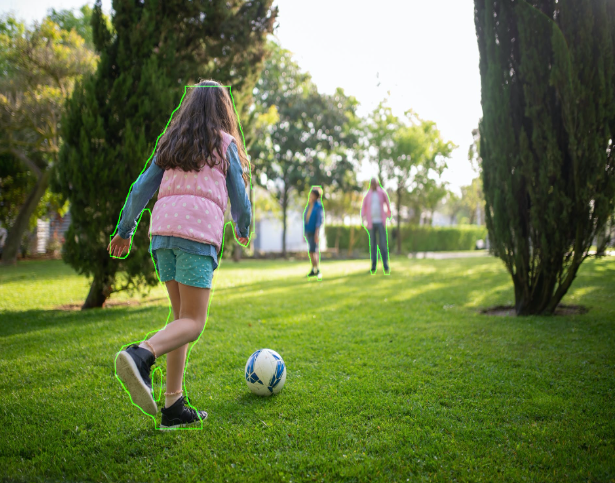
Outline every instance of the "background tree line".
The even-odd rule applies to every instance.
[[[0,22],[0,94],[1,222],[10,228],[2,262],[14,262],[21,239],[33,218],[51,210],[71,209],[72,221],[63,250],[63,259],[93,280],[84,308],[102,305],[110,293],[157,283],[146,249],[137,250],[126,260],[111,262],[105,250],[108,235],[114,231],[129,186],[143,168],[186,85],[202,78],[214,78],[232,87],[252,161],[252,184],[267,192],[279,210],[283,225],[283,252],[289,205],[313,185],[323,185],[330,215],[342,222],[349,213],[358,213],[365,186],[356,179],[361,162],[371,163],[394,204],[396,251],[402,247],[402,222],[431,224],[435,210],[471,224],[485,219],[494,253],[502,258],[514,281],[518,314],[553,312],[597,238],[600,250],[608,241],[608,226],[613,220],[615,187],[613,157],[615,6],[606,0],[560,1],[475,1],[475,16],[481,64],[484,114],[468,156],[480,175],[457,196],[440,179],[455,146],[443,138],[435,123],[409,109],[399,117],[384,100],[364,119],[357,115],[358,101],[340,88],[333,94],[321,94],[308,73],[301,70],[288,51],[268,40],[278,13],[270,1],[171,1],[165,2],[114,2],[112,19],[105,18],[98,1],[93,10],[84,7],[78,16],[66,11],[53,11],[40,23],[28,28],[8,16]],[[145,248],[149,241],[143,228],[134,237],[135,246]]]
[[[146,250],[135,250],[127,260],[110,261],[104,249],[106,236],[113,231],[130,185],[138,175],[182,93],[183,86],[203,78],[215,78],[232,87],[252,162],[252,182],[266,191],[279,208],[283,224],[283,252],[285,248],[288,209],[292,199],[301,196],[311,185],[321,185],[332,202],[332,215],[357,209],[364,187],[356,180],[360,162],[367,159],[377,167],[382,184],[394,194],[398,229],[402,221],[419,222],[421,210],[433,210],[448,192],[438,179],[454,146],[442,140],[436,125],[409,111],[401,118],[395,116],[384,100],[366,120],[356,116],[358,101],[340,88],[332,95],[320,93],[308,73],[302,71],[288,51],[268,39],[277,13],[270,2],[219,2],[114,3],[113,19],[102,14],[100,3],[82,7],[79,13],[52,10],[42,22],[28,28],[12,17],[3,17],[0,29],[1,98],[2,106],[0,152],[3,160],[0,175],[0,222],[10,230],[2,255],[3,263],[15,263],[20,246],[37,218],[70,209],[72,219],[63,248],[63,259],[94,280],[85,307],[102,305],[110,293],[156,283],[154,270],[141,270],[148,263]],[[140,229],[134,237],[135,247],[148,245],[146,230]],[[119,284],[117,272],[128,274]],[[413,217],[403,210],[412,207]]]

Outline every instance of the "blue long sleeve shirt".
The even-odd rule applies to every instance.
[[[153,161],[147,170],[141,174],[134,184],[124,207],[118,227],[118,235],[125,239],[130,238],[134,232],[140,215],[147,204],[159,188],[165,171],[156,164],[156,156]],[[227,158],[229,166],[226,178],[226,185],[231,205],[231,215],[236,225],[238,236],[248,237],[251,218],[251,206],[242,176],[242,168],[236,145],[233,141],[227,149]],[[188,253],[209,256],[214,260],[214,270],[218,265],[218,254],[215,246],[208,244],[173,236],[152,235],[150,245],[150,251],[155,255],[155,250],[164,248],[171,249],[180,249]]]
[[[307,218],[307,211],[306,209],[304,224],[304,233],[315,233],[316,229],[322,225],[323,221],[323,207],[321,201],[316,201],[313,206],[309,220]]]

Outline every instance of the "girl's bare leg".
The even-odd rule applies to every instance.
[[[170,281],[166,283],[173,310],[175,320],[154,335],[148,342],[153,348],[157,357],[167,353],[167,392],[175,392],[181,390],[187,350],[189,343],[197,339],[202,331],[206,320],[210,289],[199,288],[181,284],[175,281]],[[165,407],[169,406],[178,399],[179,395],[165,398]],[[142,348],[150,350],[147,345],[141,344]]]
[[[167,366],[166,389],[166,393],[178,393],[169,396],[165,396],[165,407],[169,407],[178,400],[181,395],[183,376],[187,351],[189,344],[187,343],[172,351],[167,354]],[[174,317],[174,321],[180,318],[181,301],[178,283],[175,280],[166,282],[167,289],[171,302]]]
[[[310,256],[313,268],[317,270],[319,267],[319,253],[317,252],[312,252],[314,253],[310,253]]]
[[[165,407],[169,407],[175,403],[183,394],[177,391],[182,391],[183,374],[185,369],[186,356],[189,345],[188,343],[172,351],[167,354],[167,365],[166,388],[166,392],[171,393],[177,393],[171,395],[165,396]]]
[[[156,357],[166,354],[182,346],[187,343],[195,341],[199,336],[203,329],[205,323],[210,293],[210,289],[199,288],[181,284],[176,282],[179,290],[180,299],[179,318],[169,324],[163,329],[159,331],[151,338],[148,341],[154,350]],[[148,345],[142,344],[142,347],[149,350]]]

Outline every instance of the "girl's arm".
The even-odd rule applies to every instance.
[[[226,181],[227,189],[231,204],[231,214],[236,227],[237,238],[246,239],[246,241],[249,237],[249,229],[251,221],[251,207],[248,195],[242,175],[243,169],[239,157],[236,144],[234,142],[229,145],[227,152],[227,158],[229,165]]]
[[[118,233],[122,238],[127,239],[133,235],[139,216],[147,204],[159,188],[165,171],[155,163],[156,158],[155,156],[150,166],[144,173],[142,173],[133,185],[122,211],[122,215],[118,227]]]
[[[111,256],[120,257],[129,250],[130,244],[130,239],[134,232],[139,216],[149,201],[158,189],[162,179],[164,171],[155,164],[155,157],[150,166],[145,172],[141,174],[137,180],[132,186],[125,204],[122,210],[122,214],[118,226],[117,233],[108,246],[108,251]]]
[[[387,209],[387,217],[389,220],[392,216],[392,212],[390,206],[390,202],[389,197],[387,192],[383,190],[384,194],[385,202]]]
[[[321,203],[317,212],[316,224],[315,231],[315,242],[318,243],[319,241],[319,230],[323,223],[323,220],[324,208]]]

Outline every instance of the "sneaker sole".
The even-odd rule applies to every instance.
[[[131,397],[133,403],[140,407],[144,411],[148,414],[154,416],[157,412],[157,406],[153,398],[149,389],[142,379],[138,369],[134,361],[130,355],[124,351],[118,354],[116,365],[116,370],[117,374],[125,385]]]
[[[160,429],[161,430],[172,430],[182,428],[192,427],[197,425],[206,419],[207,419],[207,415],[201,420],[197,420],[190,423],[186,423],[170,426],[166,426],[161,424]]]

